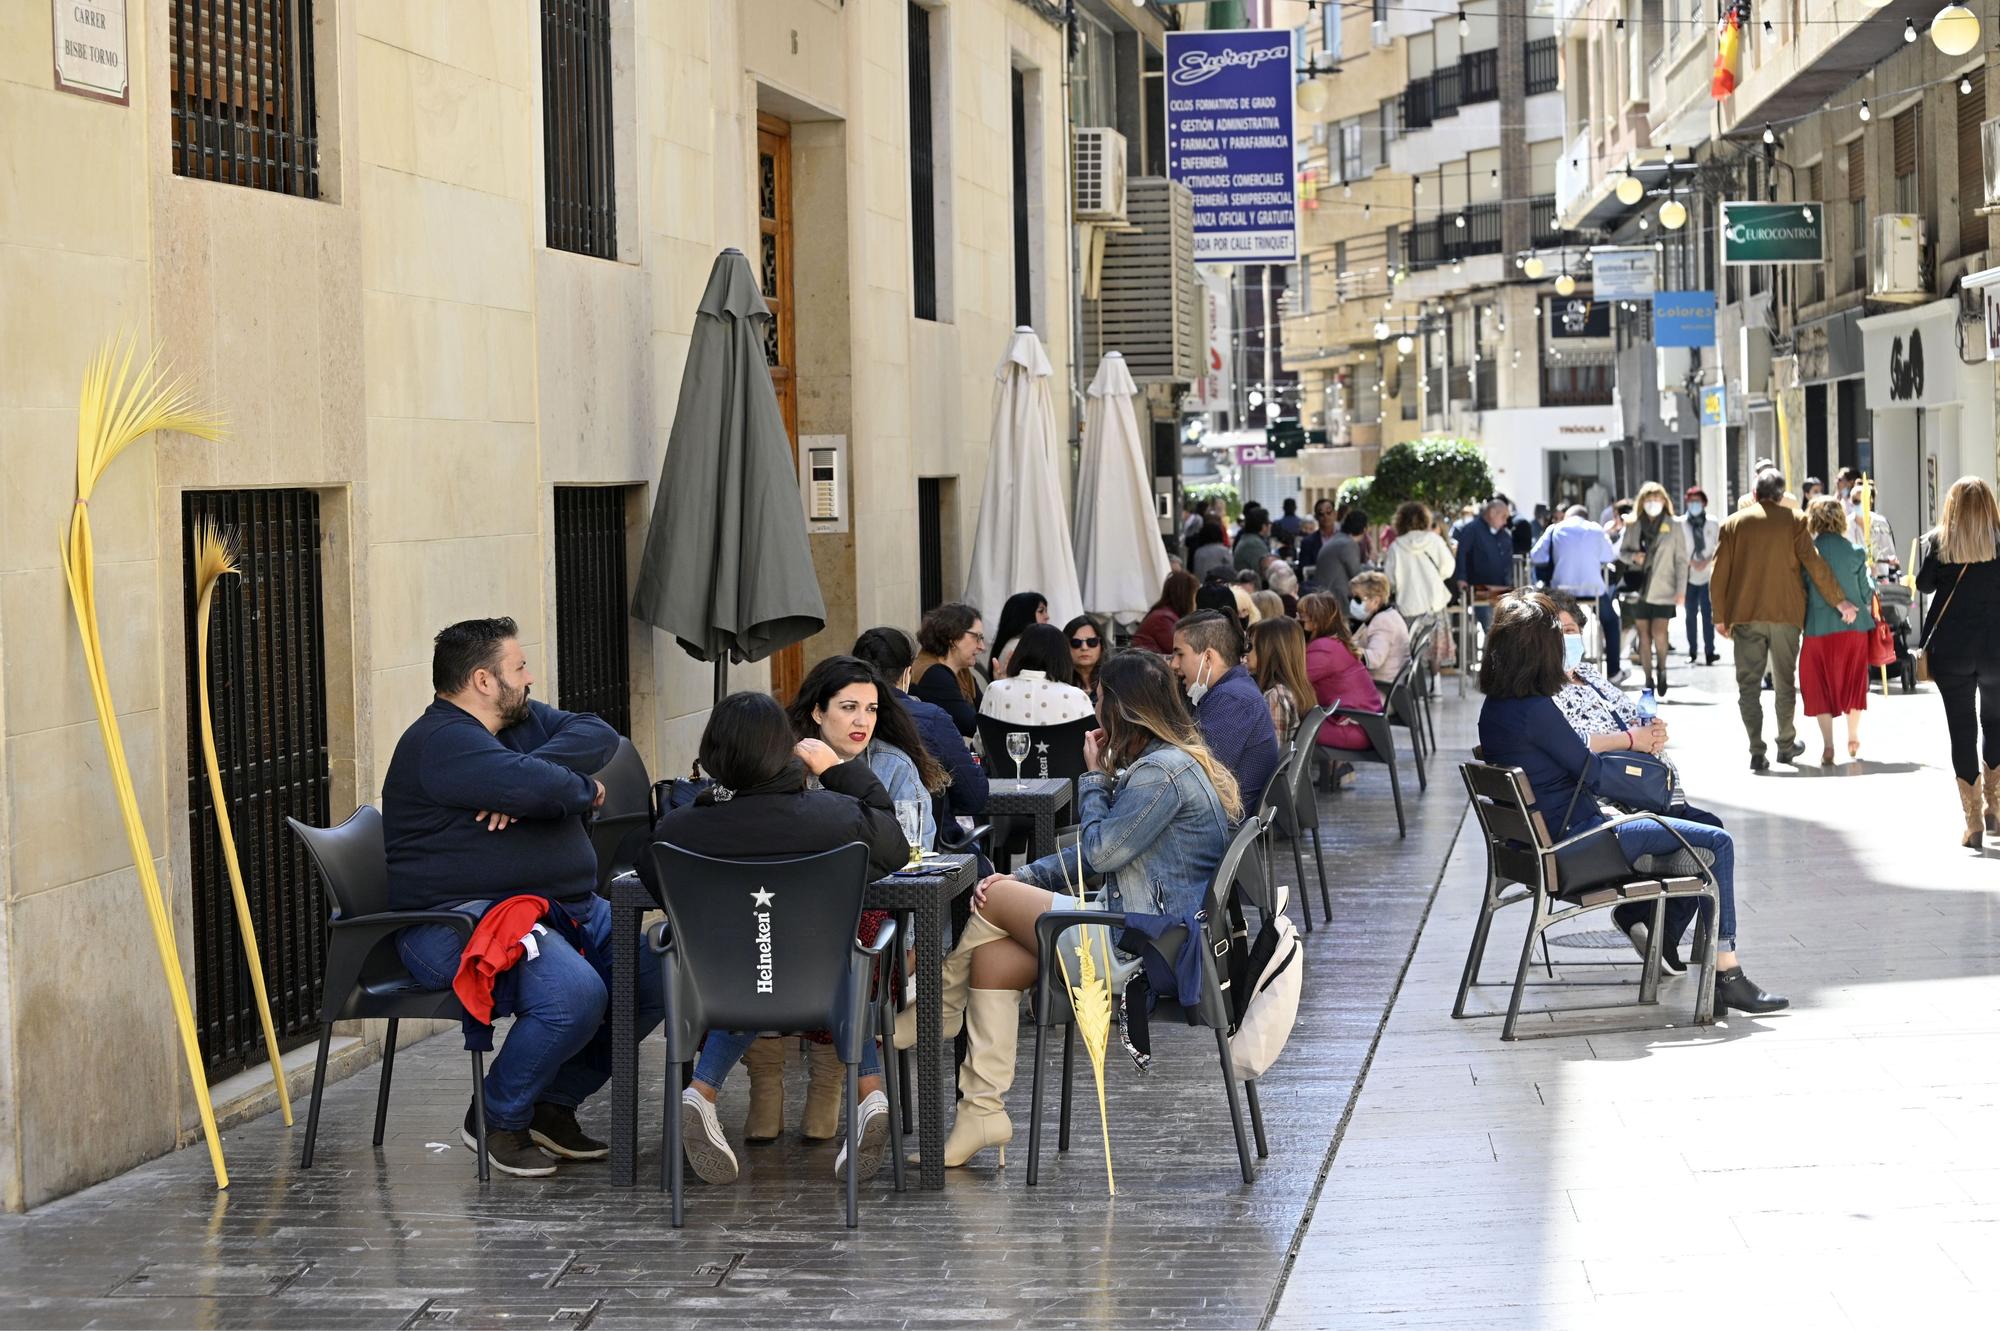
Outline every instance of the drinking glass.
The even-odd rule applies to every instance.
[[[916,865],[922,860],[923,848],[921,843],[923,802],[915,799],[895,800],[895,812],[910,851],[909,864]]]
[[[1021,765],[1031,749],[1031,737],[1026,731],[1008,732],[1005,738],[1006,751],[1013,760],[1016,767],[1016,781],[1022,780]]]

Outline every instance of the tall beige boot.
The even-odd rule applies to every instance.
[[[1014,1079],[1019,1025],[1019,992],[1011,990],[970,989],[964,1017],[970,1045],[959,1075],[959,1087],[964,1096],[944,1149],[944,1164],[950,1168],[961,1167],[988,1146],[1000,1146],[999,1163],[1004,1167],[1004,1149],[1012,1135],[1012,1124],[1004,1109],[1004,1096]]]
[[[985,944],[1008,936],[1006,931],[992,924],[975,910],[970,915],[956,947],[945,958],[941,970],[943,990],[941,1006],[942,1036],[946,1039],[954,1039],[960,1033],[966,1004],[972,951]],[[917,1012],[913,1003],[899,1011],[893,1036],[894,1049],[905,1050],[915,1046],[917,1035]]]
[[[810,1141],[829,1141],[840,1133],[841,1115],[846,1087],[846,1067],[839,1059],[832,1044],[808,1041],[809,1081],[801,1128],[802,1137]]]
[[[750,1077],[749,1105],[744,1128],[744,1141],[756,1143],[774,1141],[781,1135],[784,1122],[784,1077],[786,1061],[786,1042],[783,1038],[767,1036],[754,1041],[741,1059]]]
[[[2000,836],[2000,767],[1987,767],[1983,769],[1982,782],[1984,801],[1984,830],[1989,835]]]
[[[1983,817],[1983,784],[1970,783],[1961,779],[1956,781],[1965,822],[1965,833],[1961,844],[1967,848],[1982,849]]]

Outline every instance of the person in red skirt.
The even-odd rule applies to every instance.
[[[1817,549],[1834,573],[1847,600],[1860,609],[1851,623],[1843,622],[1839,611],[1828,603],[1810,578],[1805,579],[1807,602],[1803,642],[1798,666],[1804,710],[1817,722],[1823,741],[1822,766],[1832,766],[1835,761],[1833,718],[1838,713],[1846,716],[1848,758],[1859,758],[1861,716],[1867,707],[1870,635],[1875,622],[1870,611],[1876,586],[1864,551],[1849,539],[1846,514],[1837,499],[1823,495],[1811,501],[1806,512],[1806,525]]]

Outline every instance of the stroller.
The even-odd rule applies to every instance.
[[[1876,588],[1883,619],[1890,627],[1896,651],[1895,662],[1885,669],[1900,679],[1903,692],[1912,693],[1916,688],[1916,663],[1911,647],[1913,592],[1901,582],[1884,578]]]

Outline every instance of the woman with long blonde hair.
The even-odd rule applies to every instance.
[[[1283,617],[1264,620],[1250,627],[1245,665],[1267,701],[1278,745],[1281,750],[1291,742],[1292,735],[1304,713],[1314,705],[1314,694],[1306,664],[1306,638],[1298,621]]]
[[[1236,780],[1203,744],[1171,668],[1157,655],[1133,651],[1111,658],[1100,671],[1099,728],[1085,742],[1086,773],[1079,782],[1080,838],[1075,848],[1034,861],[1010,876],[995,874],[976,885],[970,919],[942,974],[947,1036],[962,1012],[969,1048],[958,1079],[962,1100],[943,1156],[946,1167],[960,1167],[988,1146],[1006,1147],[1013,1129],[1002,1102],[1014,1076],[1019,995],[1036,981],[1038,962],[1037,920],[1046,910],[1074,908],[1085,877],[1103,877],[1107,908],[1184,918],[1200,909],[1242,810]]]
[[[2000,561],[1995,554],[2000,539],[2000,507],[1989,484],[1976,476],[1965,476],[1953,484],[1946,497],[1938,526],[1920,539],[1914,586],[1932,597],[1924,618],[1923,653],[1944,706],[1965,829],[1962,845],[1980,849],[1983,832],[2000,835]]]
[[[1683,529],[1675,520],[1671,500],[1662,484],[1648,480],[1637,493],[1633,517],[1626,524],[1618,549],[1622,562],[1640,572],[1639,603],[1630,617],[1637,637],[1637,654],[1647,687],[1664,698],[1668,687],[1667,666],[1671,651],[1669,638],[1671,626],[1685,602],[1689,563]]]

